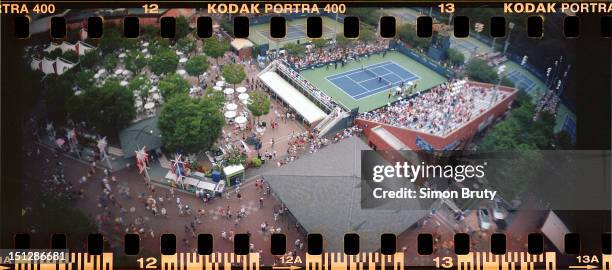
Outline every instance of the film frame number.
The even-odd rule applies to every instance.
[[[139,262],[139,267],[142,269],[155,269],[157,268],[156,263],[157,265],[157,258],[153,257],[149,257],[145,258],[142,257],[137,260],[138,264]]]
[[[437,6],[440,8],[440,12],[443,13],[454,13],[455,11],[455,7],[454,3],[442,3]]]

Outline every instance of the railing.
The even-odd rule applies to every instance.
[[[323,92],[310,83],[305,79],[297,72],[289,67],[284,61],[280,60],[276,60],[272,63],[277,69],[297,86],[303,90],[301,91],[306,93],[320,105],[322,106],[326,113],[331,113],[338,105],[333,102],[331,98]],[[316,92],[311,89],[311,88],[315,88]]]

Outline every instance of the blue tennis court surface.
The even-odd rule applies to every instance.
[[[536,87],[536,83],[529,79],[526,75],[516,69],[508,74],[508,79],[513,82],[518,89],[524,89],[525,91],[530,92]]]
[[[387,61],[376,64],[334,75],[325,78],[354,99],[360,99],[400,85],[419,79],[419,77],[401,66],[392,61]]]

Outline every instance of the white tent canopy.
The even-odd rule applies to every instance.
[[[401,140],[394,135],[383,127],[381,126],[377,126],[371,130],[388,144],[396,150],[411,150],[408,146],[404,144]]]
[[[286,103],[305,119],[310,124],[314,123],[326,117],[326,113],[323,111],[307,98],[279,75],[275,72],[269,71],[259,75],[260,79]]]

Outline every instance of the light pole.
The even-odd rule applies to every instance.
[[[507,49],[509,45],[510,36],[515,24],[513,22],[509,22],[509,26],[508,24],[509,30],[508,35],[505,42],[503,53],[502,55],[505,55],[507,51]]]
[[[110,160],[107,153],[106,152],[107,142],[106,137],[104,137],[97,140],[97,146],[100,152],[102,161],[106,161],[109,169],[112,170],[112,166],[110,162]]]
[[[498,67],[497,73],[499,80],[498,78],[498,82],[495,86],[493,94],[490,101],[489,108],[492,107],[496,100],[498,93],[498,89],[501,83],[504,76],[503,75],[505,72],[506,66],[504,65],[502,65]]]

